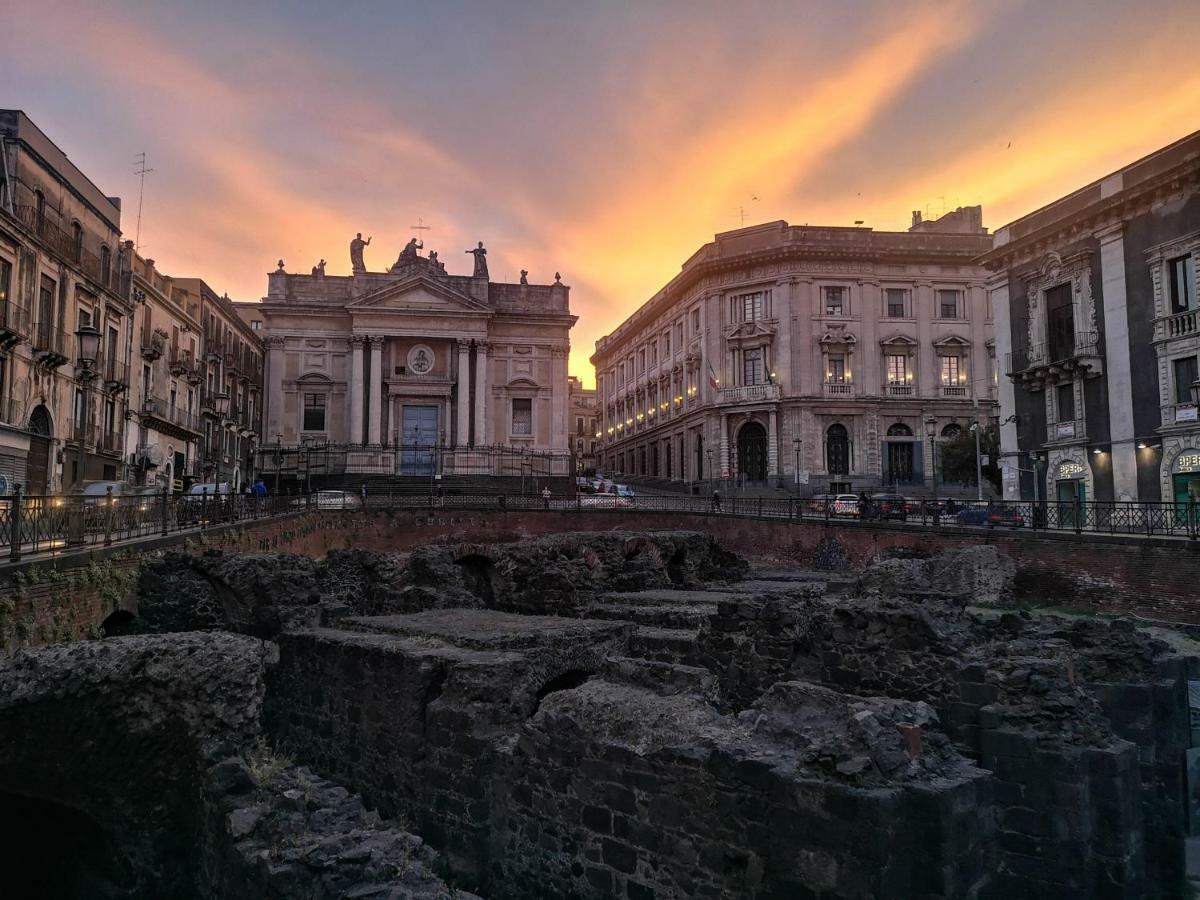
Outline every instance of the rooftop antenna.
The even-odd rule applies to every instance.
[[[134,174],[140,178],[138,211],[135,234],[135,252],[137,252],[140,246],[140,228],[142,216],[143,201],[145,176],[155,170],[146,167],[146,154],[143,150],[135,159],[135,170]]]
[[[739,206],[739,213],[740,223],[739,227],[744,227],[746,215],[745,214],[744,206]]]

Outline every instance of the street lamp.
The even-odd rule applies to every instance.
[[[978,421],[970,423],[969,429],[973,434],[975,438],[976,460],[977,486],[977,499],[982,502],[982,468],[980,438],[980,429]]]
[[[937,463],[935,439],[937,432],[937,418],[931,415],[924,418],[924,422],[926,433],[929,439],[931,454],[931,471],[932,485],[934,497],[934,503],[935,521],[938,512],[937,503],[937,488],[936,467]]]
[[[796,436],[793,440],[795,458],[795,481],[797,488],[797,494],[801,493],[800,468],[800,458],[802,439]]]
[[[219,494],[221,459],[223,454],[225,439],[225,421],[229,410],[230,396],[226,391],[213,395],[214,410],[217,415],[217,429],[218,439],[215,457],[214,491]]]
[[[81,492],[83,487],[85,462],[84,449],[87,422],[90,414],[90,384],[98,374],[96,368],[101,337],[99,330],[90,325],[83,325],[76,331],[77,343],[77,379],[83,384],[83,407],[80,412],[81,420],[77,422],[78,458],[75,482],[75,490]]]
[[[708,465],[708,474],[711,488],[713,479],[712,456],[712,451],[709,447],[705,452],[707,457]]]
[[[1192,401],[1192,403],[1198,407],[1200,407],[1200,377],[1191,382],[1189,389]]]

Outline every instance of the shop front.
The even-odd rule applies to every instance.
[[[1087,500],[1087,466],[1077,460],[1072,459],[1060,462],[1053,471],[1054,485],[1054,498],[1057,504],[1058,520],[1063,527],[1074,527],[1077,523],[1076,518],[1083,515],[1083,505]]]
[[[1191,500],[1200,501],[1200,449],[1187,448],[1177,455],[1171,467],[1171,484],[1173,500],[1178,504],[1186,505]]]

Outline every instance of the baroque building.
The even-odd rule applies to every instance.
[[[133,356],[133,310],[119,264],[120,200],[105,196],[22,111],[0,109],[0,485],[0,494],[8,493],[17,482],[31,495],[80,488],[86,480],[123,478],[126,461],[126,417],[130,368]],[[99,331],[97,358],[90,367],[80,367],[78,329]]]
[[[996,340],[1008,374],[1000,389],[1004,497],[1072,501],[1187,500],[1190,483],[1200,497],[1200,372],[1200,312],[1196,290],[1200,263],[1200,131],[1081,188],[997,230],[993,248],[982,260],[990,272],[989,291],[996,318]]]
[[[557,275],[553,284],[505,283],[490,282],[483,244],[468,252],[475,257],[473,275],[450,275],[434,251],[422,257],[417,239],[411,240],[386,272],[369,272],[363,260],[368,244],[359,237],[351,243],[352,274],[325,275],[323,261],[308,274],[289,274],[281,264],[268,278],[268,291],[256,315],[243,310],[251,324],[258,319],[267,349],[267,419],[262,464],[286,472],[287,451],[315,447],[339,452],[323,472],[415,475],[497,473],[497,461],[532,454],[561,460],[553,474],[569,475],[567,355],[570,329],[576,320],[569,310],[569,289]]]
[[[870,228],[793,226],[781,221],[719,234],[684,263],[682,272],[597,345],[594,357],[601,418],[601,468],[606,471],[669,479],[748,482],[816,491],[855,491],[891,487],[935,488],[926,429],[934,429],[933,444],[993,415],[996,370],[989,308],[977,257],[991,246],[979,207],[969,207],[926,222],[915,212],[908,232],[877,232]]]
[[[580,379],[571,375],[568,380],[568,393],[569,397],[567,425],[572,452],[575,458],[575,469],[577,474],[594,472],[597,466],[597,454],[599,445],[597,393],[595,389],[584,388]]]

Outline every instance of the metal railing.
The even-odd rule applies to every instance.
[[[44,353],[64,361],[68,358],[66,354],[66,340],[64,331],[48,322],[40,322],[34,327],[31,339],[32,346],[35,353]]]
[[[23,338],[30,336],[31,318],[29,309],[11,300],[0,301],[0,334],[6,333],[16,335]]]
[[[76,242],[74,234],[67,232],[58,224],[49,218],[49,211],[43,211],[40,216],[36,206],[24,205],[14,205],[13,211],[16,218],[37,235],[45,246],[60,257],[73,263],[92,279],[107,286],[109,282],[109,274],[105,271],[102,258],[92,253]]]
[[[1074,535],[1120,535],[1196,539],[1200,534],[1200,503],[1000,501],[982,504],[930,499],[911,500],[905,504],[841,502],[829,499],[641,495],[628,497],[605,494],[559,494],[546,498],[539,493],[454,493],[431,488],[427,491],[370,489],[365,496],[355,491],[323,491],[293,495],[173,495],[169,494],[25,496],[18,492],[0,498],[0,549],[13,562],[29,554],[67,551],[79,547],[112,544],[305,511],[380,509],[421,511],[458,510],[661,513],[750,518],[848,528],[881,525],[892,527],[930,526],[947,533],[978,534],[1004,529]]]

